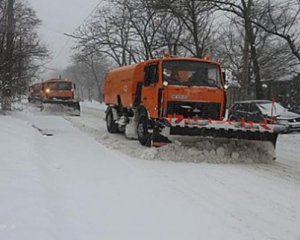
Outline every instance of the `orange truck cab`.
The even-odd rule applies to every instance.
[[[70,100],[74,99],[74,90],[72,81],[67,79],[50,79],[42,83],[42,98],[45,100],[50,100],[54,99],[59,100]]]
[[[146,145],[150,135],[154,132],[159,132],[166,126],[168,126],[168,118],[175,117],[181,119],[193,119],[222,120],[225,114],[226,100],[226,95],[224,87],[224,80],[221,68],[220,63],[211,61],[207,59],[175,57],[165,57],[163,58],[145,61],[133,65],[117,68],[110,71],[106,77],[104,87],[104,101],[108,106],[106,113],[107,128],[109,132],[125,131],[126,135],[126,129],[131,123],[135,124],[136,135],[142,145]],[[170,132],[176,134],[175,127]],[[182,128],[178,131],[182,133]]]
[[[71,80],[67,79],[58,78],[54,78],[37,84],[33,84],[30,88],[30,93],[28,99],[29,102],[34,101],[38,103],[42,103],[41,107],[43,110],[43,104],[55,104],[64,106],[71,109],[75,113],[72,115],[80,115],[80,105],[78,100],[76,100],[74,96],[75,84],[73,84]]]

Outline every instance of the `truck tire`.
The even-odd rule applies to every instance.
[[[151,135],[148,130],[149,121],[147,116],[143,113],[139,116],[139,119],[137,125],[137,135],[138,139],[141,144],[141,145],[146,146],[150,146],[151,144]]]
[[[107,129],[109,133],[117,133],[118,131],[118,124],[116,123],[115,122],[113,118],[113,113],[111,108],[109,108],[106,112],[106,123]]]

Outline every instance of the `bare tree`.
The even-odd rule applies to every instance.
[[[282,1],[274,1],[268,0],[265,1],[261,10],[261,13],[264,17],[264,22],[259,21],[256,18],[252,19],[252,23],[263,29],[263,30],[280,38],[286,41],[293,55],[297,58],[300,64],[300,32],[299,28],[300,20],[300,0]]]
[[[69,66],[63,71],[63,75],[68,78],[72,79],[76,84],[76,91],[80,98],[92,100],[93,99],[102,102],[103,98],[102,87],[103,89],[103,84],[106,73],[108,69],[111,65],[110,61],[104,56],[100,57],[97,55],[86,54],[83,52],[78,52],[73,55],[73,64]]]
[[[77,51],[82,48],[89,49],[89,53],[95,53],[104,54],[110,57],[120,66],[125,65],[142,60],[154,58],[161,55],[166,49],[171,52],[179,53],[183,55],[202,56],[209,52],[212,31],[212,22],[210,18],[210,14],[202,9],[203,5],[198,4],[195,0],[191,5],[189,1],[185,1],[185,9],[184,14],[180,12],[178,1],[176,7],[169,9],[170,5],[160,5],[156,1],[136,0],[113,0],[101,7],[94,16],[92,21],[88,22],[73,37],[77,38]],[[189,14],[194,15],[191,19]]]
[[[140,59],[150,59],[154,58],[154,54],[157,50],[161,48],[161,42],[157,41],[158,32],[161,26],[165,23],[166,19],[164,14],[160,13],[155,9],[150,7],[148,1],[132,0],[114,0],[117,7],[126,11],[130,23],[132,28],[132,41],[133,51],[138,55]]]
[[[240,19],[244,29],[245,35],[245,40],[243,58],[243,86],[247,86],[247,75],[249,72],[248,68],[249,66],[247,63],[248,55],[247,51],[250,51],[251,60],[253,71],[255,86],[256,99],[263,99],[263,90],[261,80],[261,74],[258,54],[257,47],[257,41],[255,31],[255,25],[253,25],[254,12],[257,10],[257,6],[259,6],[259,2],[252,0],[213,0],[211,1],[206,1],[217,9],[221,11],[230,13]]]
[[[125,9],[119,8],[115,8],[111,5],[114,3],[110,3],[97,10],[96,14],[93,16],[93,20],[89,22],[80,28],[75,34],[71,36],[77,39],[77,44],[74,50],[80,52],[84,49],[85,54],[96,54],[101,55],[103,54],[110,57],[115,62],[120,66],[128,64],[132,62],[136,62],[135,56],[132,50],[132,46],[130,44],[132,35],[131,30],[131,25],[129,20],[128,13]]]
[[[217,8],[228,13],[227,16],[231,21],[220,29],[217,43],[221,47],[218,51],[219,58],[226,64],[226,67],[232,70],[241,87],[238,98],[241,99],[253,98],[253,75],[255,80],[256,78],[254,73],[257,68],[254,68],[253,54],[251,51],[251,45],[256,51],[257,63],[259,67],[259,74],[261,81],[261,85],[268,86],[268,88],[262,91],[264,97],[268,98],[272,97],[270,90],[273,81],[279,80],[291,74],[291,66],[295,64],[287,45],[281,40],[272,34],[265,31],[255,25],[252,25],[254,44],[251,44],[248,40],[247,33],[245,29],[245,20],[242,14],[238,15],[240,13],[231,13],[236,10],[240,7],[241,14],[243,5],[238,5],[238,1],[235,2],[236,6],[233,1],[221,1],[224,5],[218,5]],[[268,26],[269,23],[265,20],[264,5],[260,2],[255,2],[252,7],[250,16],[252,20],[254,19],[264,25]],[[216,1],[220,4],[220,1]]]
[[[211,6],[204,1],[194,0],[164,0],[166,1],[152,0],[152,7],[157,8],[168,13],[171,13],[172,15],[180,20],[184,27],[183,32],[181,38],[180,45],[186,50],[186,54],[198,57],[202,57],[206,54],[210,52],[209,48],[211,43],[212,27],[213,26]]]
[[[221,59],[224,66],[231,74],[231,80],[234,80],[233,86],[240,87],[240,90],[235,94],[234,99],[237,100],[245,99],[251,96],[250,86],[251,74],[251,61],[250,56],[249,45],[247,41],[245,41],[245,36],[243,28],[237,18],[232,16],[228,24],[224,25],[219,29],[218,36],[216,42],[216,56]]]
[[[72,37],[76,38],[78,43],[76,48],[80,51],[81,48],[89,49],[89,53],[94,53],[105,54],[111,58],[120,66],[130,64],[143,60],[153,58],[159,54],[168,43],[165,41],[160,41],[164,38],[162,29],[166,29],[166,25],[171,26],[170,23],[174,24],[170,17],[153,8],[149,8],[147,1],[133,0],[114,0],[101,7],[97,12],[91,21],[86,24]],[[169,34],[170,30],[166,33]],[[177,30],[179,28],[173,28]]]
[[[7,90],[9,90],[10,97],[14,98],[23,95],[26,91],[31,79],[36,73],[41,63],[48,55],[48,51],[41,43],[36,32],[36,30],[40,23],[40,21],[37,17],[33,9],[29,8],[26,4],[19,0],[15,0],[12,5],[14,14],[11,20],[12,28],[10,27],[10,31],[0,31],[0,52],[6,54],[0,55],[6,58],[0,57],[0,81],[0,88],[2,93],[2,97],[5,96]],[[8,6],[5,1],[0,1],[0,28],[6,30],[7,22],[4,16]],[[11,52],[8,55],[7,52]]]
[[[14,40],[14,0],[8,0],[7,5],[6,16],[6,25],[5,34],[6,36],[4,37],[5,41],[5,48],[4,53],[3,64],[1,64],[3,67],[3,79],[1,89],[1,93],[2,99],[1,104],[2,110],[11,110],[11,100],[12,80],[13,80],[12,71],[13,66]]]
[[[76,87],[76,96],[80,99],[87,99],[91,101],[93,99],[93,95],[91,89],[93,89],[93,84],[91,84],[89,71],[88,70],[84,64],[80,64],[74,63],[63,70],[61,71],[63,76],[67,78],[72,80],[75,83]]]
[[[181,20],[171,15],[166,15],[164,24],[162,24],[158,30],[157,42],[158,41],[161,45],[161,49],[159,50],[165,52],[166,49],[168,53],[175,55],[184,55],[184,51],[181,46],[181,39],[183,35],[184,27],[184,26]],[[156,55],[162,55],[159,51]]]
[[[96,99],[101,102],[102,102],[103,98],[103,94],[102,91],[104,79],[106,73],[108,68],[108,64],[104,62],[106,61],[105,57],[100,57],[96,55],[90,55],[92,54],[87,55],[83,54],[76,54],[73,56],[74,62],[74,63],[78,65],[82,64],[86,68],[87,72],[90,77],[88,79],[91,84],[93,90],[94,88],[95,94],[94,99]],[[83,83],[82,86],[84,87]]]

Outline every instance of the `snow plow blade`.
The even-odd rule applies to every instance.
[[[242,121],[242,122],[225,121],[207,120],[177,119],[179,118],[166,118],[167,121],[170,128],[170,135],[202,136],[204,137],[221,138],[240,140],[260,141],[265,142],[271,142],[275,150],[277,139],[279,134],[284,132],[285,128],[281,126],[272,124],[258,123],[246,122]]]
[[[69,100],[43,100],[42,103],[42,109],[43,111],[46,107],[47,106],[52,106],[51,111],[65,111],[69,113],[71,115],[79,116],[80,114],[80,106],[79,101]]]

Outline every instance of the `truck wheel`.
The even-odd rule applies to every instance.
[[[143,114],[140,115],[137,126],[137,134],[139,142],[144,146],[148,146],[150,143],[150,138],[151,136],[149,132],[148,131],[148,123],[149,121],[147,116]]]
[[[106,123],[107,129],[109,133],[117,133],[118,131],[118,127],[117,122],[116,124],[113,118],[113,113],[111,108],[107,110],[106,115]]]

